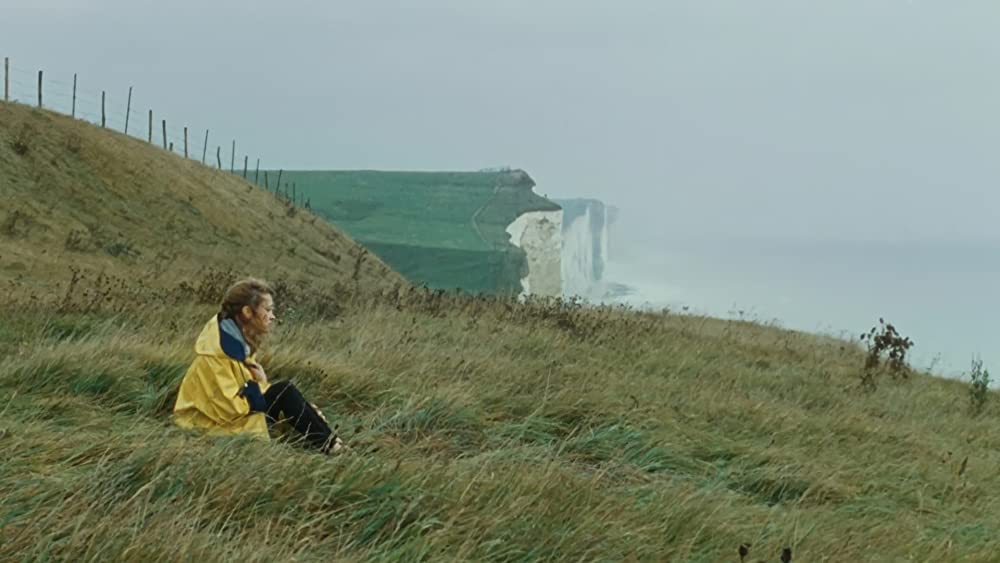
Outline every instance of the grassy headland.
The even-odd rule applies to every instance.
[[[31,229],[0,235],[0,273],[7,282],[0,336],[0,558],[16,560],[192,560],[196,561],[469,560],[738,561],[737,546],[752,543],[748,561],[777,561],[782,547],[791,546],[795,561],[992,561],[999,552],[1000,440],[992,431],[1000,412],[992,401],[978,418],[968,413],[968,385],[917,374],[903,382],[882,378],[874,392],[859,385],[866,354],[856,344],[744,322],[610,309],[586,309],[566,302],[524,303],[413,290],[373,260],[357,271],[331,260],[327,278],[309,273],[302,251],[273,264],[279,245],[240,262],[226,262],[223,239],[205,253],[143,226],[161,219],[128,199],[149,192],[161,198],[190,175],[215,174],[199,188],[219,193],[199,200],[201,215],[223,198],[251,197],[262,220],[282,204],[234,179],[144,145],[61,117],[0,104],[0,192],[5,220],[15,208],[31,215]],[[327,458],[279,441],[266,444],[243,438],[209,438],[174,428],[167,419],[172,395],[191,357],[194,337],[215,308],[210,302],[232,276],[253,273],[279,281],[279,327],[264,359],[272,378],[291,378],[332,417],[354,452]],[[63,195],[70,184],[29,182],[50,173],[36,170],[66,157],[58,147],[73,130],[97,146],[135,143],[177,181],[158,185],[154,173],[104,185],[132,190],[94,209],[92,196]],[[101,225],[144,251],[117,257],[100,245],[67,249],[68,222],[75,216],[84,230],[94,213],[102,213]],[[51,154],[11,152],[17,117],[35,128],[34,147],[50,145]],[[277,214],[260,228],[286,229],[290,242],[306,229],[333,229]],[[233,241],[233,249],[269,243],[233,223],[231,232],[202,230]],[[165,271],[151,255],[185,249]],[[123,153],[102,166],[142,166]],[[320,269],[323,247],[319,238],[307,262]],[[86,269],[72,283],[71,265]],[[211,224],[226,220],[222,204]],[[56,167],[75,175],[73,162]]]

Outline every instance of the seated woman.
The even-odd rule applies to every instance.
[[[305,443],[325,453],[341,450],[342,443],[335,435],[320,411],[313,405],[307,402],[293,384],[285,381],[270,383],[264,370],[254,359],[275,318],[273,311],[273,292],[265,282],[251,278],[237,282],[225,293],[219,313],[207,322],[195,345],[196,356],[182,381],[173,411],[175,424],[185,428],[199,428],[218,433],[248,432],[268,440],[270,427],[276,420],[287,419],[302,436]]]

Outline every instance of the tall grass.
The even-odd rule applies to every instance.
[[[0,508],[0,553],[17,560],[392,560],[737,561],[740,543],[752,544],[751,560],[777,561],[782,547],[791,546],[796,561],[990,561],[997,551],[1000,439],[994,437],[995,402],[986,403],[982,417],[969,417],[967,385],[918,375],[865,391],[859,383],[866,352],[857,344],[741,322],[583,306],[573,302],[532,300],[527,303],[416,290],[317,289],[300,286],[278,295],[280,325],[263,358],[273,378],[291,378],[332,418],[353,451],[327,458],[287,442],[209,437],[173,428],[167,414],[199,329],[214,309],[192,295],[138,289],[90,307],[64,308],[65,295],[12,295],[0,331]]]

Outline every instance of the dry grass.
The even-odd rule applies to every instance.
[[[5,547],[25,558],[172,560],[629,560],[736,561],[739,543],[752,543],[752,560],[776,561],[782,547],[791,546],[797,561],[991,560],[996,550],[999,444],[989,425],[1000,413],[992,402],[982,417],[968,417],[966,385],[917,375],[906,381],[885,380],[874,394],[860,387],[866,353],[855,344],[740,322],[609,309],[590,310],[564,302],[517,303],[418,291],[299,290],[265,358],[274,378],[292,378],[334,416],[355,453],[328,459],[287,444],[204,438],[171,428],[165,416],[189,358],[193,338],[212,308],[189,296],[156,307],[151,299],[136,311],[110,300],[86,313],[57,313],[53,305],[25,299],[9,309],[0,336],[0,435],[6,456],[0,463],[0,526]]]
[[[361,248],[340,231],[303,209],[290,216],[286,203],[234,175],[187,160],[136,139],[61,115],[20,105],[0,102],[0,283],[12,280],[43,287],[63,278],[68,263],[93,276],[100,272],[152,284],[174,284],[207,267],[240,273],[270,272],[272,276],[298,280],[348,281],[352,278]],[[367,284],[390,285],[403,281],[375,257],[367,254],[356,277]]]
[[[581,307],[574,303],[477,298],[410,289],[372,260],[354,280],[352,261],[323,260],[321,251],[351,252],[351,245],[331,229],[288,217],[266,220],[281,204],[235,179],[114,134],[25,108],[0,104],[0,274],[6,281],[0,345],[0,557],[19,560],[248,561],[472,560],[735,561],[741,543],[752,544],[749,561],[777,561],[782,548],[791,547],[797,561],[996,561],[1000,491],[996,403],[989,392],[981,416],[968,415],[968,385],[915,374],[908,379],[883,378],[874,392],[863,390],[866,352],[857,344],[735,321]],[[280,441],[264,444],[243,438],[213,439],[172,428],[167,417],[178,382],[191,358],[194,339],[228,280],[245,271],[277,280],[280,326],[263,360],[273,378],[291,378],[333,418],[354,452],[329,459]],[[95,226],[121,233],[117,257],[70,233]],[[317,254],[275,255],[298,237]],[[254,229],[233,217],[233,207],[252,213]],[[167,268],[149,255],[177,252]]]

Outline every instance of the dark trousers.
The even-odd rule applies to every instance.
[[[334,440],[335,436],[328,425],[302,395],[300,391],[289,381],[280,381],[271,385],[263,395],[267,403],[266,415],[269,426],[279,420],[287,420],[303,437],[307,444],[323,451],[328,451]]]

